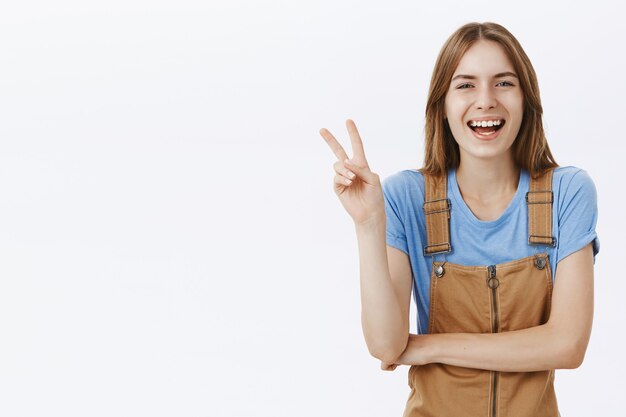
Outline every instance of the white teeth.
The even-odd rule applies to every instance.
[[[488,127],[497,126],[501,125],[502,121],[503,120],[476,121],[474,120],[470,122],[470,126],[475,127]]]

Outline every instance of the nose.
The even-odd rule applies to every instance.
[[[477,109],[482,109],[482,110],[494,108],[497,106],[497,102],[495,94],[491,88],[487,87],[479,90],[478,95],[476,99],[475,105]]]

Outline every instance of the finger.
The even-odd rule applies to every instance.
[[[333,164],[333,167],[336,173],[352,180],[356,177],[356,174],[347,168],[346,167],[344,163],[340,161],[338,161]]]
[[[343,163],[345,164],[346,168],[355,173],[357,177],[361,179],[366,183],[371,185],[375,185],[380,182],[378,175],[374,173],[366,166],[358,166],[354,163],[350,162],[350,160],[344,160]]]
[[[349,186],[354,182],[351,180],[341,175],[337,174],[334,178],[334,183],[337,185],[345,186]]]
[[[326,129],[322,128],[319,132],[322,137],[324,138],[339,161],[342,161],[348,157],[345,151],[333,135]]]
[[[366,159],[363,144],[360,135],[354,122],[350,119],[346,120],[346,124],[350,138],[353,152],[353,160],[357,163],[363,166],[369,166]]]
[[[381,362],[381,369],[385,371],[392,371],[396,369],[397,365],[398,364],[387,364],[383,362]]]

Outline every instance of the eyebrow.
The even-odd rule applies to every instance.
[[[509,71],[496,74],[493,78],[499,78],[503,77],[510,76],[517,78],[518,78],[516,74],[512,72]],[[471,75],[460,74],[454,77],[453,77],[451,81],[461,78],[465,79],[469,79],[473,80],[478,78],[477,77],[472,75]]]

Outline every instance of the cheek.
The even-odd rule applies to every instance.
[[[467,111],[468,107],[466,102],[457,98],[452,100],[445,105],[445,113],[448,119],[448,122],[452,131],[460,132],[463,128],[463,121],[466,116]]]
[[[453,117],[450,115],[456,114],[460,105],[460,97],[453,91],[449,90],[444,98],[444,113],[449,117]]]
[[[463,107],[461,103],[459,103],[459,100],[450,100],[452,101],[447,101],[444,107],[445,113],[445,114],[449,119],[454,120],[458,119],[462,117],[462,109]]]
[[[523,97],[520,93],[515,95],[508,96],[504,98],[506,105],[507,109],[508,107],[510,113],[515,116],[520,117],[523,113],[524,108]]]

